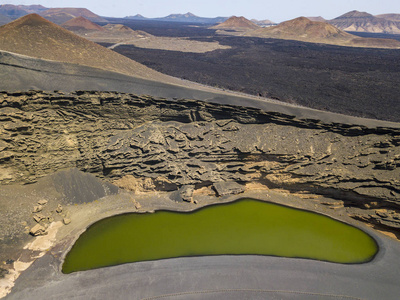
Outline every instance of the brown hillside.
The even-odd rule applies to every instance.
[[[56,21],[56,19],[65,18],[68,16],[71,16],[68,20],[77,17],[83,17],[93,22],[106,22],[108,21],[104,19],[85,8],[51,8],[41,13],[41,16],[45,17],[47,19]],[[61,24],[67,21],[67,20],[63,19],[62,23],[58,22],[54,22],[60,24]]]
[[[318,16],[316,17],[307,17],[309,20],[314,21],[320,22],[324,22],[327,20],[323,18],[324,17]]]
[[[33,57],[72,63],[89,66],[125,74],[133,76],[137,76],[150,79],[157,79],[163,75],[113,51],[80,37],[65,29],[51,22],[36,14],[30,14],[5,25],[0,28],[0,50],[3,50]]]
[[[276,25],[276,23],[270,20],[261,20],[251,19],[251,23],[252,22],[257,25],[260,26],[265,26]]]
[[[132,29],[122,24],[106,24],[108,25],[104,25],[103,28],[114,32],[132,33],[136,32]]]
[[[43,5],[22,5],[2,4],[4,5],[0,5],[0,14],[4,15],[8,17],[12,20],[14,20],[25,15],[32,13],[38,13],[48,9],[47,8],[42,6]]]
[[[374,16],[380,18],[381,18],[392,21],[396,22],[400,22],[400,14],[383,14],[379,15]]]
[[[46,19],[53,23],[60,25],[66,22],[75,18],[75,16],[70,14],[61,12],[62,13],[58,13],[47,16],[44,16]]]
[[[75,31],[78,30],[91,30],[100,31],[104,31],[106,30],[102,27],[85,18],[81,16],[70,20],[62,24],[61,26],[69,30]]]
[[[342,30],[349,31],[362,32],[385,33],[396,34],[400,34],[400,23],[389,20],[384,18],[376,17],[368,13],[364,12],[355,11],[351,11],[332,20],[328,21],[331,24]]]
[[[330,24],[323,22],[316,22],[304,17],[300,17],[289,21],[283,22],[278,25],[273,27],[263,28],[245,33],[244,36],[251,36],[267,38],[272,38],[296,40],[315,43],[321,43],[345,46],[384,48],[400,48],[400,42],[398,41],[387,39],[382,39],[360,38],[339,29]]]
[[[243,17],[239,17],[233,16],[228,19],[222,23],[221,23],[210,28],[214,29],[218,29],[241,30],[252,30],[260,28],[260,27],[249,20]]]
[[[288,39],[319,42],[320,41],[328,39],[342,40],[346,40],[352,37],[352,35],[342,31],[329,24],[322,22],[318,22],[312,21],[304,17],[300,17],[289,21],[283,22],[276,26],[272,27],[258,29],[247,33],[244,35],[252,36],[267,37],[271,38]]]
[[[145,38],[155,37],[143,31],[137,30],[133,30],[125,25],[119,24],[108,24],[102,27],[102,31],[94,30],[71,30],[75,33],[87,39],[96,43],[124,44],[130,44],[134,40],[136,41]],[[113,47],[109,48],[113,50]]]

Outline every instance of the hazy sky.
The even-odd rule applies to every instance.
[[[102,16],[117,17],[124,17],[130,15],[141,14],[146,17],[162,17],[172,13],[182,13],[191,12],[196,15],[205,17],[228,16],[244,16],[249,19],[253,18],[261,20],[265,19],[269,19],[276,22],[292,19],[299,16],[322,16],[327,19],[331,19],[352,10],[366,11],[372,14],[393,13],[400,13],[400,0],[277,0],[273,1],[269,0],[202,0],[195,1],[189,0],[35,0],[0,0],[0,4],[41,4],[47,7],[85,7]]]

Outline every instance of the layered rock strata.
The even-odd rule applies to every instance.
[[[343,200],[349,212],[353,217],[400,232],[400,129],[390,128],[372,128],[334,123],[326,123],[311,119],[297,119],[292,116],[249,108],[222,105],[183,99],[174,101],[130,94],[107,92],[88,92],[82,91],[71,93],[31,91],[16,93],[0,92],[0,184],[33,182],[60,169],[74,167],[115,183],[122,182],[129,185],[129,180],[146,179],[155,190],[174,190],[186,185],[193,185],[197,188],[220,182],[234,181],[240,183],[258,182],[270,187],[321,194]]]

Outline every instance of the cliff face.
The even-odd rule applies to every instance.
[[[172,190],[184,185],[193,184],[199,187],[222,181],[236,181],[241,183],[258,182],[270,187],[278,187],[296,191],[306,191],[328,195],[345,201],[345,205],[354,208],[351,213],[354,217],[390,227],[396,231],[400,226],[400,130],[388,128],[371,128],[333,123],[328,124],[313,120],[298,120],[291,116],[254,109],[220,105],[190,100],[171,101],[129,94],[97,92],[51,93],[30,91],[21,93],[0,92],[0,184],[33,182],[60,169],[74,167],[117,184],[132,177],[146,179],[159,189]],[[375,213],[378,208],[387,211]]]

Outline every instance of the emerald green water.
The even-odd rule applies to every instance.
[[[361,230],[325,216],[310,212],[250,199],[243,199],[232,203],[213,205],[188,213],[165,211],[157,211],[153,213],[139,214],[135,213],[121,215],[104,219],[92,225],[81,235],[67,255],[62,269],[63,273],[68,273],[126,263],[187,256],[228,255],[248,254],[306,258],[341,263],[359,263],[371,260],[378,249],[376,242],[371,237]]]

